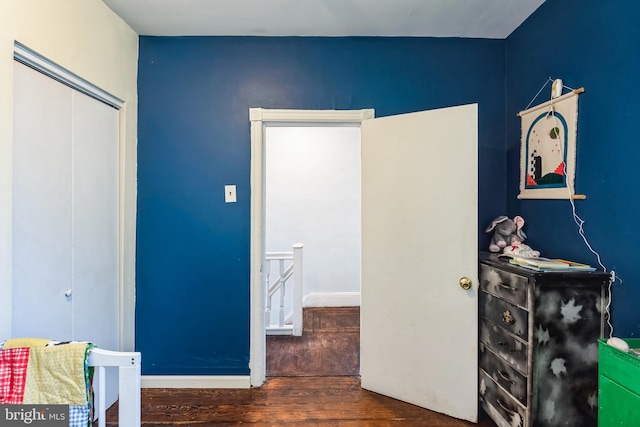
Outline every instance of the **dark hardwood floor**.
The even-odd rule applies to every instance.
[[[391,426],[424,427],[462,427],[466,426],[495,427],[494,423],[482,414],[479,425],[459,420],[365,390],[360,387],[359,370],[359,310],[356,306],[347,308],[304,309],[304,332],[302,337],[271,336],[267,337],[267,380],[262,387],[247,389],[142,389],[141,425],[146,427],[175,425],[180,426],[228,426],[249,425],[259,427],[273,426],[330,427],[382,427]],[[107,426],[117,426],[117,402],[107,413]]]
[[[337,377],[270,377],[262,387],[249,389],[143,389],[142,394],[142,426],[228,426],[249,425],[257,427],[278,426],[356,427],[361,426],[383,427],[390,426],[425,427],[464,427],[476,425],[480,427],[496,427],[490,420],[484,418],[479,425],[459,420],[362,389],[358,377],[341,376]],[[115,406],[108,411],[107,426],[117,426]]]
[[[267,336],[266,367],[267,376],[355,376],[359,375],[360,366],[359,361],[360,341],[359,332],[359,307],[344,307],[322,308],[308,307],[303,310],[303,335],[299,337],[291,336]]]

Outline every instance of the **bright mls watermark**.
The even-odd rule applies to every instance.
[[[43,427],[69,427],[69,405],[43,405],[15,404],[13,405],[0,405],[0,427],[32,426]]]

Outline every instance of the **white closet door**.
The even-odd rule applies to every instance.
[[[15,61],[14,74],[13,243],[13,267],[12,336],[34,336],[63,340],[89,340],[104,349],[119,350],[119,115],[117,110]]]
[[[73,281],[74,285],[73,306],[74,339],[91,341],[102,348],[117,350],[119,343],[119,306],[118,215],[118,110],[74,90],[73,199]]]
[[[72,90],[48,77],[14,61],[14,134],[13,157],[13,284],[12,313],[12,337],[28,336],[45,337],[67,340],[72,338],[71,317],[71,298],[65,296],[65,290],[72,288],[72,190]]]
[[[12,337],[32,336],[62,340],[90,341],[103,349],[119,350],[119,115],[117,110],[22,64],[14,61],[13,257]],[[107,407],[117,400],[118,373],[116,368],[108,368]]]
[[[118,110],[74,90],[73,199],[73,281],[74,285],[72,322],[74,339],[89,341],[104,349],[117,350],[119,345],[119,318],[118,181]],[[110,405],[117,400],[118,368],[106,368],[107,382],[106,404]],[[99,390],[99,379],[94,384],[95,390]]]

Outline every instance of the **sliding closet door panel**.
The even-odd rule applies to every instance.
[[[88,340],[105,349],[118,350],[118,328],[119,311],[118,224],[118,111],[79,92],[74,92],[74,100],[73,211],[73,255],[74,263],[73,278],[74,286],[73,309],[74,338],[78,340]]]
[[[71,153],[72,147],[72,90],[48,77],[14,61],[15,74],[14,93],[13,230],[13,268],[12,335],[50,337],[63,340],[71,338],[71,298],[65,296],[65,291],[72,288],[71,259],[72,233]]]
[[[89,341],[104,349],[119,350],[119,262],[118,191],[119,187],[118,114],[117,110],[79,92],[74,92],[73,195],[73,253],[74,263],[73,278],[74,286],[73,311],[74,339]],[[116,368],[107,368],[106,384],[118,385],[118,372]],[[117,400],[118,394],[117,387],[109,386],[105,398],[108,406]],[[99,391],[99,385],[96,381],[95,388]]]

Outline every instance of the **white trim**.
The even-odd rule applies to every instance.
[[[119,207],[119,281],[120,297],[119,318],[120,322],[119,341],[119,347],[120,351],[133,351],[135,348],[135,302],[136,298],[135,287],[135,280],[128,281],[125,275],[125,265],[127,264],[126,253],[126,246],[127,234],[125,229],[126,217],[126,166],[127,162],[126,155],[126,123],[127,104],[125,103],[119,111],[119,195],[118,199]]]
[[[250,270],[250,375],[252,386],[260,386],[264,383],[266,376],[266,355],[265,312],[265,287],[263,282],[262,267],[265,251],[264,243],[265,239],[264,214],[265,210],[264,201],[265,190],[264,169],[264,128],[268,125],[280,125],[289,123],[306,124],[314,124],[353,125],[360,126],[361,122],[375,117],[374,109],[352,110],[286,110],[255,108],[249,108],[249,117],[251,124],[251,197]]]
[[[291,336],[293,336],[293,325],[286,325],[281,327],[277,326],[272,326],[274,327],[269,326],[266,328],[268,336],[269,335]]]
[[[265,192],[264,167],[264,126],[262,120],[251,120],[251,171],[250,180],[251,184],[250,233],[250,357],[249,366],[252,386],[259,386],[264,383],[266,376],[266,334],[265,325],[266,294],[263,284],[264,280],[262,272],[265,249],[264,214],[265,210],[264,197]],[[250,109],[250,116],[253,117],[254,109]]]
[[[16,41],[14,41],[14,59],[56,80],[100,101],[119,110],[125,102],[101,89],[77,75],[42,56]]]
[[[345,124],[358,124],[365,120],[374,118],[375,113],[373,109],[354,110],[285,110],[254,108],[250,108],[250,121],[257,121],[273,123],[322,123]]]
[[[160,376],[143,375],[141,378],[141,388],[221,388],[244,389],[250,388],[250,376],[198,376],[158,375]]]
[[[360,292],[316,292],[307,294],[303,299],[303,307],[349,307],[360,306]]]

